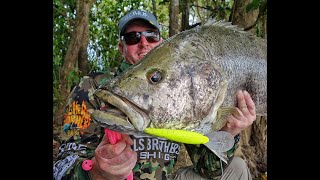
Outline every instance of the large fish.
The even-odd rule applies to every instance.
[[[132,66],[121,75],[113,79],[94,93],[97,97],[115,107],[105,111],[96,110],[92,115],[95,121],[102,126],[119,132],[132,134],[143,133],[146,128],[153,128],[187,130],[205,134],[216,131],[224,125],[226,118],[236,106],[236,91],[240,89],[247,90],[255,102],[257,115],[266,115],[267,103],[267,45],[266,40],[256,37],[227,22],[211,20],[206,24],[178,34],[168,39],[148,53],[140,62]]]

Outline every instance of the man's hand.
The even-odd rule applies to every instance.
[[[229,116],[226,124],[221,130],[226,131],[235,136],[240,133],[240,132],[246,128],[251,125],[256,118],[256,114],[255,105],[251,97],[247,91],[243,90],[244,91],[240,90],[237,93],[237,99],[238,105],[237,110],[239,113],[239,115],[235,114],[233,114]]]
[[[128,136],[130,135],[122,134],[122,140],[117,143],[113,145],[109,143],[109,142],[105,136],[104,137],[96,149],[94,158],[92,159],[93,163],[93,168],[89,171],[92,179],[111,179],[109,180],[115,179],[119,180],[120,179],[125,179],[132,171],[136,163],[137,159],[137,153],[131,149],[131,145],[133,145],[133,140]]]

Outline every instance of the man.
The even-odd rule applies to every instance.
[[[95,109],[102,109],[107,108],[103,102],[93,97],[93,91],[107,79],[111,77],[109,74],[95,73],[83,78],[70,95],[66,110],[63,129],[61,133],[62,141],[59,149],[58,158],[54,165],[54,175],[55,179],[124,179],[133,171],[135,179],[165,179],[169,178],[182,179],[197,179],[208,178],[213,179],[221,177],[221,171],[223,170],[223,178],[228,176],[246,179],[252,179],[247,166],[241,158],[232,158],[238,142],[234,146],[229,152],[229,166],[223,165],[224,170],[220,168],[220,159],[202,146],[199,147],[194,145],[186,146],[190,150],[189,154],[198,153],[196,149],[203,149],[215,161],[209,160],[203,156],[199,161],[205,161],[209,166],[214,168],[209,169],[206,165],[201,166],[201,163],[194,162],[195,167],[189,167],[179,170],[176,174],[171,174],[180,149],[179,143],[169,141],[163,138],[122,135],[122,140],[117,143],[112,145],[104,136],[102,129],[92,122],[89,114]],[[119,50],[126,62],[120,67],[119,71],[123,71],[127,67],[126,63],[135,64],[139,61],[151,50],[162,42],[159,25],[155,17],[150,13],[139,10],[132,10],[119,21],[119,31],[120,39],[118,45]],[[255,106],[249,94],[245,91],[239,91],[237,95],[238,104],[240,115],[231,115],[228,119],[228,123],[221,129],[228,132],[239,139],[239,133],[251,124],[255,119]],[[93,164],[92,169],[87,171],[82,168],[82,164],[86,159],[91,159]],[[161,149],[157,144],[162,144]],[[210,165],[215,163],[215,167]]]

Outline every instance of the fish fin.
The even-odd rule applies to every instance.
[[[234,114],[240,115],[238,111],[235,107],[220,107],[217,112],[217,116],[216,121],[212,126],[213,131],[216,131],[221,129],[227,122],[228,121],[226,121],[229,116],[229,115]]]
[[[234,137],[229,133],[225,131],[213,131],[215,132],[210,132],[206,134],[206,138],[207,136],[209,138],[209,142],[205,143],[204,145],[208,148],[224,162],[227,164],[228,164],[228,162],[227,151],[231,149],[234,145]]]
[[[229,133],[225,131],[217,131],[213,132],[210,132],[204,135],[210,140],[208,142],[204,143],[209,149],[214,150],[218,152],[226,152],[231,149],[234,145],[235,141],[233,136]]]
[[[206,22],[202,25],[205,26],[219,26],[227,28],[233,30],[244,33],[248,33],[249,32],[243,30],[245,29],[237,25],[233,25],[232,22],[230,22],[223,20],[218,20],[215,18],[211,17],[209,18],[208,18]]]
[[[197,129],[196,127],[195,131],[202,132],[208,132],[212,131],[212,127],[217,123],[220,124],[220,121],[217,122],[218,118],[217,119],[217,114],[219,109],[223,103],[225,98],[228,87],[229,82],[225,78],[221,79],[221,83],[219,84],[220,88],[219,87],[218,93],[216,97],[213,101],[214,102],[207,116],[203,118],[203,119],[199,126],[201,128]],[[214,129],[214,131],[220,130],[218,129]],[[211,126],[208,124],[212,124]]]

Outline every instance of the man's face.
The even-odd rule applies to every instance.
[[[159,42],[148,42],[144,35],[141,35],[141,40],[137,44],[129,45],[124,43],[126,42],[119,42],[118,46],[121,54],[129,63],[134,64],[138,62],[140,60],[151,50],[156,46],[162,42],[162,38],[161,37]],[[124,33],[135,32],[153,31],[157,31],[157,29],[156,29],[148,23],[144,21],[134,21],[127,26]]]

